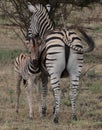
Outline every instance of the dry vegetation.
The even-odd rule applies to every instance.
[[[67,92],[68,94],[68,89],[69,83],[67,79],[65,79],[61,80],[62,89],[62,93],[61,106],[59,124],[55,125],[52,121],[52,114],[53,98],[50,86],[49,87],[48,95],[47,100],[47,114],[45,118],[40,118],[39,112],[38,109],[38,104],[36,98],[36,94],[34,90],[34,112],[35,110],[34,120],[29,120],[28,117],[28,105],[26,100],[25,93],[23,85],[22,86],[22,91],[20,101],[20,111],[18,115],[16,114],[15,109],[16,98],[15,87],[15,81],[13,65],[13,61],[15,56],[21,51],[25,51],[25,48],[23,44],[15,34],[13,30],[9,27],[4,27],[0,26],[0,130],[97,130],[102,130],[102,21],[100,22],[93,22],[89,24],[85,24],[85,26],[90,26],[94,28],[94,32],[93,30],[88,30],[88,33],[92,35],[96,43],[96,47],[94,51],[92,53],[88,54],[85,55],[85,62],[83,70],[83,75],[85,72],[85,74],[81,79],[80,85],[79,94],[77,101],[77,103],[78,121],[75,122],[71,120],[71,108],[69,98]],[[88,71],[86,70],[90,68]]]

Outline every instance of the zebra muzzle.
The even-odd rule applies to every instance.
[[[33,64],[35,68],[39,67],[39,64],[37,59],[35,59],[34,61],[33,59]]]

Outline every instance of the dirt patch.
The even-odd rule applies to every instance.
[[[99,38],[95,40],[95,44],[97,48],[100,47],[101,47],[102,50],[102,38]]]

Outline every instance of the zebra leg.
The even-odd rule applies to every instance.
[[[62,73],[65,68],[65,47],[63,42],[59,40],[55,39],[57,40],[52,41],[54,40],[47,42],[50,43],[45,46],[47,46],[46,49],[47,47],[46,51],[47,49],[46,58],[46,67],[50,76],[51,87],[52,87],[54,98],[54,109],[55,107],[53,121],[56,123],[58,123],[59,114],[60,104],[61,91],[60,88],[60,78]]]
[[[37,98],[39,110],[40,113],[41,111],[41,86],[40,88],[41,84],[41,78],[40,80],[41,77],[40,76],[36,76],[35,80],[34,81],[35,88],[37,93]]]
[[[61,93],[59,88],[55,90],[54,91],[54,99],[55,103],[54,112],[54,120],[53,118],[54,123],[58,123],[59,112],[60,104],[60,93]]]
[[[47,86],[48,82],[48,75],[44,74],[46,75],[42,74],[41,79],[42,77],[42,106],[41,110],[42,108],[41,112],[41,116],[46,116],[46,108],[47,110],[46,103],[46,99],[48,88]]]
[[[21,92],[21,88],[20,87],[22,79],[22,76],[19,74],[18,73],[16,78],[17,78],[16,90],[17,96],[16,109],[17,114],[19,111],[19,99]]]
[[[76,100],[78,92],[79,86],[79,78],[82,70],[83,62],[83,53],[81,53],[74,51],[70,49],[70,55],[68,61],[67,69],[69,73],[70,79],[70,89],[69,94],[71,102],[72,108],[72,119],[77,120],[76,111]]]
[[[70,83],[71,81],[70,85],[70,89],[69,94],[71,102],[72,108],[72,118],[73,120],[77,120],[76,109],[76,103],[77,93],[79,92],[77,92],[79,85],[79,76],[73,75],[72,74],[70,81],[71,79]]]
[[[28,102],[29,108],[29,118],[32,119],[33,119],[34,112],[33,111],[33,104],[32,100],[33,96],[33,86],[32,79],[28,79],[27,82],[25,89],[26,89],[26,94]]]
[[[61,91],[60,88],[60,81],[58,77],[59,76],[56,76],[52,74],[51,77],[51,84],[53,92],[54,98],[54,109],[53,107],[54,111],[53,109],[54,118],[53,119],[54,123],[58,123],[59,114],[60,104]]]

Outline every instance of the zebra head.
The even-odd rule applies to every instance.
[[[30,54],[30,58],[32,62],[34,65],[35,66],[37,67],[38,65],[39,51],[39,46],[37,42],[37,38],[35,39],[34,38],[30,39],[30,40],[25,42],[25,45],[28,50],[29,54]]]
[[[49,31],[52,30],[53,30],[53,22],[52,22],[48,13],[48,10],[41,4],[36,4],[33,6],[29,1],[28,3],[28,7],[29,11],[33,13],[33,15],[31,17],[30,22],[30,26],[28,30],[28,34],[32,34],[32,37],[37,37],[35,36],[39,34],[39,36],[43,41],[44,34]]]

